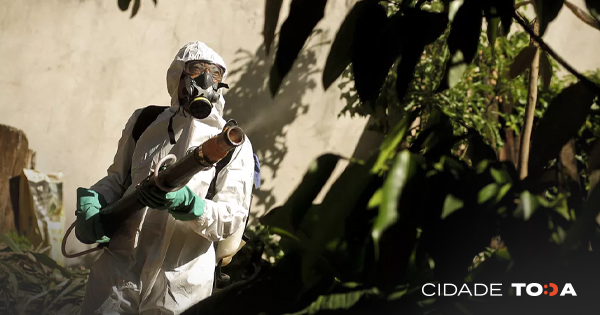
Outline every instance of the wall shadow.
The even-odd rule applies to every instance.
[[[317,86],[313,74],[318,71],[316,67],[316,53],[309,49],[303,49],[294,63],[293,67],[283,81],[276,98],[272,98],[268,89],[268,80],[270,68],[274,61],[275,48],[271,49],[270,56],[266,56],[265,46],[261,45],[255,52],[241,49],[236,52],[236,57],[230,67],[229,75],[238,79],[230,84],[231,88],[225,94],[226,105],[225,106],[224,119],[235,119],[247,134],[261,163],[261,178],[262,186],[254,191],[254,203],[265,210],[261,211],[253,210],[253,215],[259,217],[274,206],[277,202],[273,192],[273,188],[267,189],[271,181],[277,178],[281,164],[288,152],[288,145],[286,141],[286,128],[299,116],[307,113],[309,105],[302,100],[304,94]]]

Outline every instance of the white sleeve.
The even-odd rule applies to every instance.
[[[246,137],[245,143],[234,152],[232,159],[229,164],[220,171],[218,175],[215,187],[216,195],[210,200],[205,200],[205,207],[203,215],[196,220],[188,221],[192,230],[212,241],[219,241],[233,234],[240,228],[244,228],[249,212],[251,200],[254,175],[254,160],[252,147]]]
[[[120,199],[127,189],[131,182],[130,173],[132,161],[132,156],[135,149],[135,142],[132,136],[132,132],[137,118],[141,112],[140,108],[132,114],[122,132],[121,138],[118,143],[117,151],[114,157],[112,165],[107,170],[107,176],[101,179],[90,188],[103,196],[107,203],[110,204]]]

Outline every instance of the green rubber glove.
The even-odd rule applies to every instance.
[[[103,196],[92,190],[81,187],[77,189],[77,209],[75,212],[77,218],[76,221],[76,236],[81,242],[86,244],[101,243],[108,243],[111,239],[105,235],[103,227],[99,219],[99,214],[101,207],[106,206],[106,202],[103,197]]]
[[[139,192],[138,197],[139,201],[144,205],[157,210],[167,210],[176,220],[188,221],[199,217],[204,213],[205,203],[203,199],[194,193],[186,186],[178,190],[171,192],[165,192],[153,185],[149,185],[147,181],[138,188]]]

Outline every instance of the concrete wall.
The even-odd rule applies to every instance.
[[[549,46],[578,71],[584,72],[590,70],[600,68],[600,55],[598,52],[600,49],[600,30],[595,29],[584,23],[580,20],[564,5],[558,16],[549,26],[544,37]],[[584,0],[569,0],[569,2],[588,12]],[[559,74],[564,74],[567,72],[563,71]]]
[[[201,1],[159,0],[156,7],[148,0],[144,0],[137,16],[131,19],[117,8],[116,1],[90,0],[68,0],[22,1],[0,0],[0,91],[1,123],[22,129],[27,135],[31,149],[37,151],[37,169],[43,172],[63,171],[67,222],[74,221],[75,189],[79,186],[88,187],[105,174],[106,167],[111,163],[122,128],[133,110],[151,104],[169,104],[165,83],[166,71],[174,55],[182,45],[193,40],[203,41],[220,53],[229,65],[231,89],[226,94],[226,116],[237,119],[248,133],[263,164],[263,186],[255,195],[253,210],[259,214],[283,202],[299,181],[311,161],[322,152],[335,152],[351,156],[362,134],[366,119],[336,118],[344,104],[335,83],[327,92],[323,91],[320,76],[333,36],[353,1],[328,1],[325,18],[318,26],[320,32],[311,39],[308,50],[302,53],[283,85],[281,94],[272,100],[267,89],[267,77],[271,61],[265,54],[262,39],[264,0],[207,0]],[[600,67],[600,59],[597,54],[600,43],[600,33],[577,20],[564,8],[557,21],[550,26],[547,37],[550,44],[579,70]],[[68,243],[71,250],[83,249],[73,237]],[[284,2],[280,23],[286,17],[290,0]],[[362,138],[361,147],[369,147],[368,135]],[[577,0],[576,4],[583,6],[583,0]],[[68,260],[69,265],[80,261]]]
[[[134,109],[151,104],[170,104],[165,82],[166,71],[178,49],[191,40],[201,40],[220,53],[228,64],[231,88],[226,95],[226,117],[236,118],[248,133],[263,164],[263,185],[254,198],[254,211],[260,213],[284,201],[315,157],[327,150],[351,156],[367,120],[336,117],[344,104],[335,85],[324,93],[319,76],[329,49],[327,44],[333,37],[351,2],[329,1],[326,17],[318,26],[321,31],[311,39],[308,50],[302,54],[284,83],[281,93],[273,100],[268,93],[267,80],[271,60],[265,56],[262,40],[264,1],[258,0],[169,1],[161,0],[156,7],[145,0],[136,18],[130,19],[130,12],[121,12],[114,1],[92,0],[74,1],[18,1],[2,0],[0,7],[0,92],[2,112],[0,123],[20,128],[26,133],[31,148],[37,152],[37,169],[43,172],[63,171],[64,177],[64,193],[68,222],[74,221],[75,191],[78,186],[88,187],[103,176],[113,157],[123,126]],[[69,243],[70,250],[83,248],[72,236]],[[290,4],[285,1],[280,22],[286,17]]]

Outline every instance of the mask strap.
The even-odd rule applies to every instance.
[[[181,109],[181,105],[180,105],[176,112],[170,117],[168,127],[168,131],[170,142],[172,145],[176,144],[176,142],[173,127],[173,119],[178,113]],[[184,117],[185,115],[185,110],[184,112]]]

